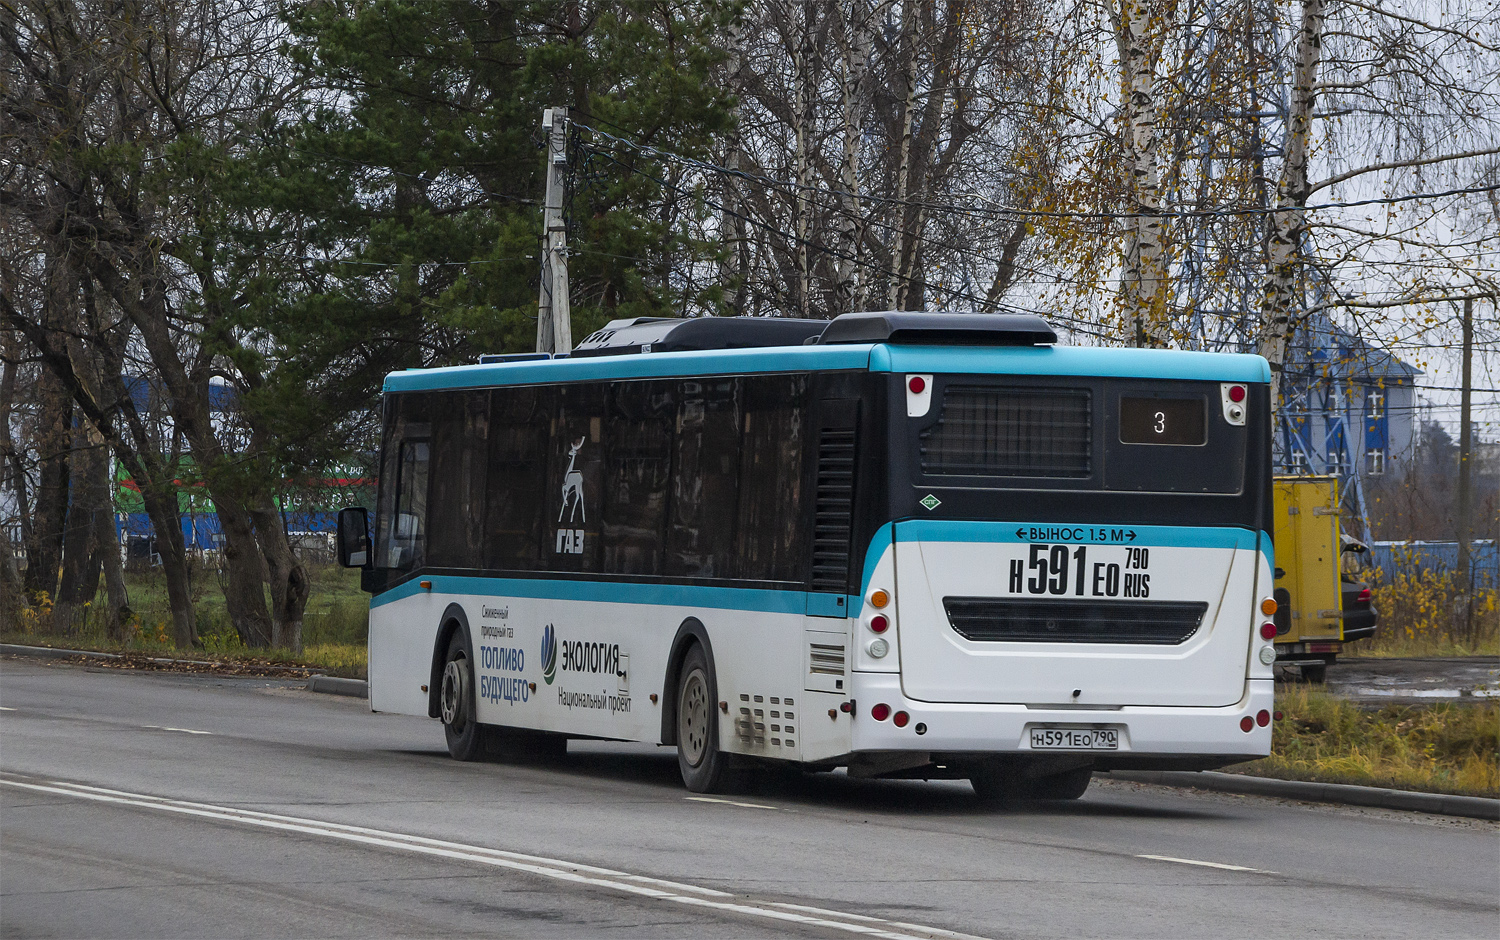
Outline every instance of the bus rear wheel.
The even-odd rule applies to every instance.
[[[472,663],[463,635],[456,633],[450,640],[441,681],[439,700],[441,718],[450,755],[458,761],[475,761],[483,756],[486,737],[483,727],[477,723]]]
[[[1092,767],[1085,767],[1040,777],[1031,781],[1031,795],[1034,800],[1075,800],[1081,798],[1090,785],[1092,774]]]
[[[715,792],[722,780],[727,757],[719,748],[718,722],[714,713],[717,690],[712,666],[701,646],[695,643],[685,657],[679,679],[676,713],[676,724],[679,767],[683,781],[688,790],[699,793]]]
[[[969,775],[971,785],[980,802],[992,806],[1004,805],[1027,799],[1029,795],[1028,782],[1022,774],[1018,765],[1010,761],[990,759],[982,762],[971,768]]]

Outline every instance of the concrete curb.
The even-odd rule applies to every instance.
[[[118,654],[104,652],[6,644],[0,644],[0,654],[5,654],[50,659],[71,659],[82,658],[102,660],[118,660],[126,658]],[[212,662],[182,659],[170,657],[144,657],[147,661],[156,663],[203,666],[214,666],[220,664]]]
[[[44,659],[90,659],[104,661],[115,661],[129,658],[119,654],[106,652],[8,644],[0,644],[0,655],[11,655]],[[213,667],[225,666],[224,662],[205,661],[168,657],[141,657],[148,662],[171,665]],[[299,678],[297,674],[306,675],[307,667],[264,665],[257,665],[256,668],[293,674],[288,678]],[[267,676],[260,678],[275,678]]]
[[[368,699],[368,683],[364,680],[351,679],[319,675],[311,677],[307,685],[307,690],[313,692],[363,698]]]
[[[1351,785],[1282,780],[1219,772],[1151,771],[1112,771],[1107,775],[1111,778],[1151,784],[1284,798],[1289,799],[1383,808],[1500,821],[1500,799],[1427,793]]]
[[[69,650],[11,644],[0,644],[0,654],[38,658],[57,659],[88,658],[106,660],[120,659],[117,654],[89,651]]]

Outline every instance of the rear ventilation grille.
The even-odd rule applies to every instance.
[[[1199,630],[1209,604],[1200,602],[1059,601],[969,597],[948,597],[943,600],[952,628],[963,637],[973,641],[988,641],[1173,645],[1184,643]]]
[[[921,435],[921,462],[924,475],[1006,476],[1057,478],[1086,478],[1091,475],[1092,429],[1091,392],[1085,388],[1036,388],[950,385],[944,390],[942,410],[938,423]]]
[[[820,432],[818,458],[813,548],[813,590],[843,592],[847,587],[849,566],[855,459],[855,431],[851,429],[825,428]]]
[[[813,674],[843,677],[845,673],[845,661],[846,655],[845,646],[815,643],[810,643],[809,648],[809,672]]]

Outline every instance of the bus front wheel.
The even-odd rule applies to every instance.
[[[450,754],[455,760],[474,761],[483,756],[485,736],[483,727],[476,722],[472,661],[461,633],[455,633],[448,646],[440,689],[440,713]]]
[[[727,757],[719,749],[718,722],[714,713],[717,690],[712,666],[700,645],[694,643],[684,660],[679,679],[676,719],[679,769],[687,790],[699,793],[714,792],[720,785]]]

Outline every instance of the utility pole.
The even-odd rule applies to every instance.
[[[1471,373],[1473,330],[1472,323],[1472,298],[1465,298],[1462,321],[1462,371],[1459,452],[1459,468],[1457,519],[1458,556],[1456,569],[1466,600],[1466,631],[1471,625],[1472,604],[1469,598],[1472,581],[1470,569],[1470,519],[1472,499],[1472,443],[1471,400],[1472,380]]]
[[[567,142],[568,117],[566,108],[550,108],[543,111],[542,128],[548,132],[542,250],[542,263],[537,326],[537,351],[558,354],[570,352],[572,347],[565,222],[563,217],[564,177],[568,165]]]

